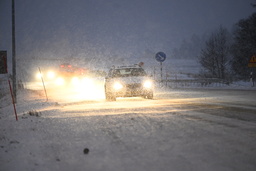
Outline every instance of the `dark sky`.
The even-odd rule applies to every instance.
[[[170,55],[173,48],[178,47],[183,39],[189,39],[194,34],[200,35],[215,30],[221,25],[229,29],[241,19],[246,18],[256,11],[251,5],[256,0],[16,0],[16,40],[17,58],[22,59],[30,57],[43,58],[63,58],[71,57],[94,58],[106,58],[109,56],[122,56],[125,58],[135,57],[143,54],[145,50],[149,50],[153,52],[163,51]],[[11,53],[11,0],[0,0],[0,41],[0,50],[8,50],[9,58]]]

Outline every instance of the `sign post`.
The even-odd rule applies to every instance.
[[[252,67],[250,68],[256,67],[256,55],[252,56],[248,64],[248,67]]]
[[[13,91],[14,103],[18,102],[17,101],[17,97],[16,82],[16,46],[15,41],[16,43],[15,34],[15,0],[12,0],[12,77],[13,87]]]
[[[252,68],[256,68],[256,55],[253,55],[250,60],[248,64],[248,67]],[[252,71],[250,74],[250,80],[252,83],[253,88],[255,84],[254,85],[255,79],[255,72]]]
[[[157,54],[156,52],[155,59],[159,62],[160,62],[161,77],[161,83],[162,81],[163,76],[162,69],[162,62],[164,62],[166,58],[166,54],[163,52],[158,52]]]
[[[6,74],[8,73],[7,60],[7,51],[0,51],[0,74]],[[14,111],[16,119],[16,121],[18,121],[17,110],[16,112],[15,98],[13,94],[13,90],[10,82],[10,80],[8,77],[8,82],[11,95],[12,99],[13,107],[14,107]]]
[[[7,51],[0,51],[0,74],[6,74],[7,72],[7,61],[6,63],[7,59]]]

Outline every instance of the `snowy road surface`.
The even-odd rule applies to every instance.
[[[15,121],[12,106],[7,102],[9,97],[1,98],[0,119],[0,171],[10,170],[17,171],[24,170],[28,171],[33,170],[39,171],[52,170],[75,170],[132,171],[138,171],[142,170],[149,171],[163,170],[187,171],[209,170],[242,171],[256,171],[256,107],[255,102],[256,90],[198,90],[171,90],[157,93],[153,101],[140,98],[131,98],[119,99],[115,102],[107,102],[102,99],[71,102],[63,99],[50,97],[47,103],[42,96],[30,91],[21,92],[18,96],[19,102],[17,106],[19,121]]]

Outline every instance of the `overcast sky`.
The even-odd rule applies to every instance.
[[[183,39],[190,39],[193,33],[200,35],[215,30],[221,25],[229,29],[241,19],[246,18],[256,11],[251,5],[256,0],[16,0],[16,48],[17,58],[34,57],[46,58],[63,57],[82,57],[89,58],[93,57],[107,58],[107,56],[123,56],[126,58],[140,56],[146,49],[154,52],[163,51],[169,54],[173,48],[178,47]],[[0,40],[0,50],[8,50],[9,58],[11,54],[11,0],[0,0]]]

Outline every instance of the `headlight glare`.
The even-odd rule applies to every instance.
[[[117,82],[116,83],[115,82],[113,86],[115,90],[119,90],[123,88],[123,85],[121,83]]]
[[[36,75],[36,77],[37,79],[41,79],[43,76],[43,74],[38,72]]]
[[[71,81],[73,85],[78,85],[79,83],[79,78],[77,77],[73,77]]]
[[[144,88],[152,88],[153,84],[152,81],[148,80],[144,82],[144,85],[143,83]]]
[[[61,86],[65,84],[65,82],[63,78],[57,78],[55,82],[57,84],[55,85]]]
[[[55,73],[53,71],[49,71],[47,74],[47,77],[50,79],[54,79],[55,77]]]

